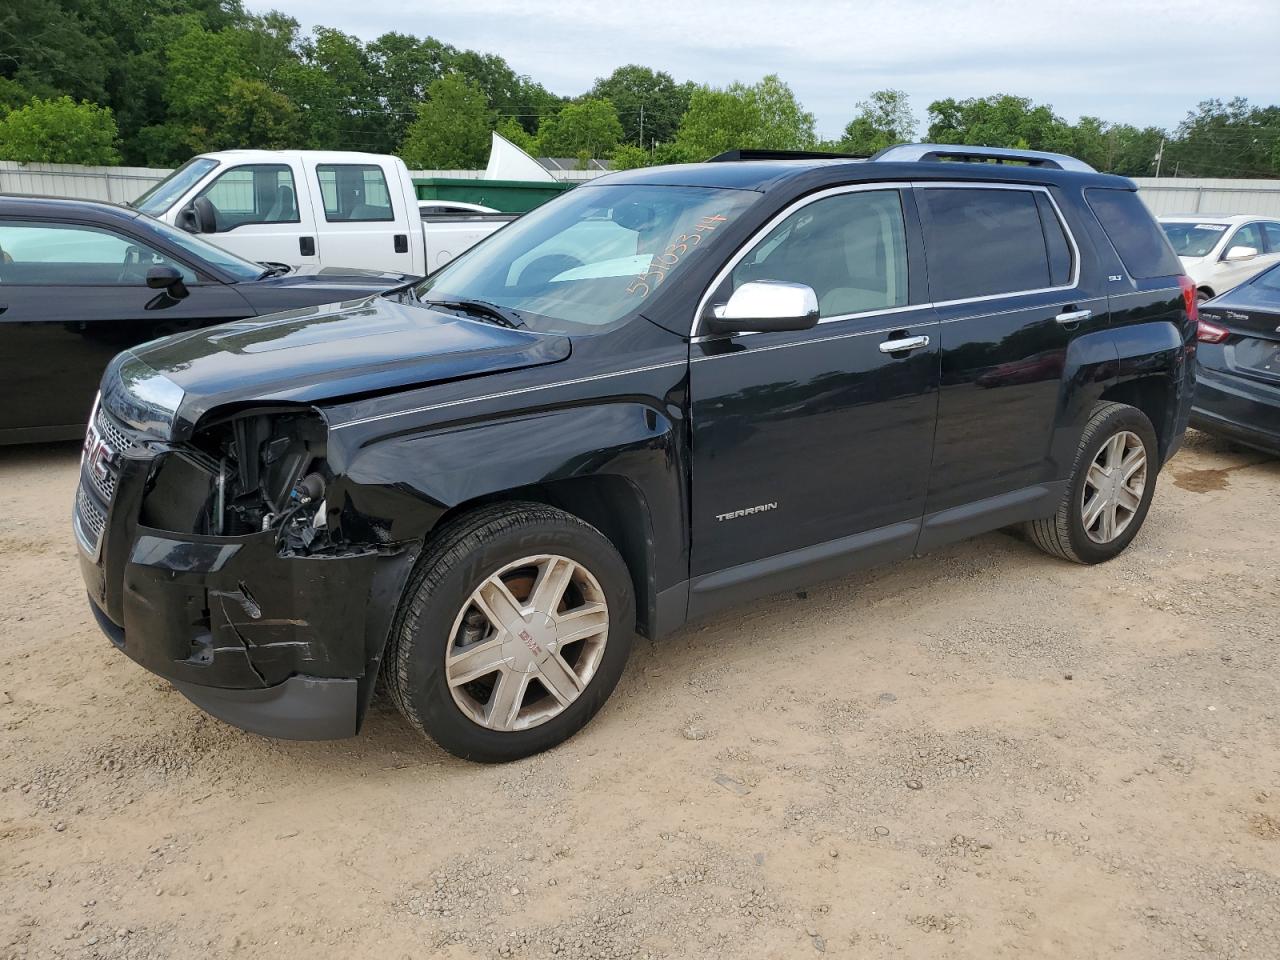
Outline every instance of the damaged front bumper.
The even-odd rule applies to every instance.
[[[167,454],[135,455],[118,459],[110,500],[102,502],[103,530],[95,542],[80,536],[80,561],[94,616],[113,644],[141,666],[167,680],[202,709],[227,722],[259,734],[290,739],[331,739],[357,734],[370,701],[391,622],[415,553],[408,547],[329,547],[323,552],[300,554],[282,548],[277,530],[231,536],[204,536],[149,527],[140,521],[142,499]],[[81,490],[93,481],[87,463]]]

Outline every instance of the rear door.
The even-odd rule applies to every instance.
[[[233,286],[201,277],[190,266],[166,257],[131,235],[99,226],[48,221],[4,219],[0,221],[0,435],[12,431],[9,439],[23,439],[19,431],[72,433],[85,423],[105,365],[117,352],[147,340],[212,322],[243,317],[252,312]],[[152,265],[172,263],[182,273],[190,296],[176,301],[145,286],[145,274]]]
[[[699,336],[691,347],[692,449],[692,616],[756,593],[839,573],[852,565],[910,555],[924,506],[936,413],[938,364],[936,316],[926,301],[922,255],[910,194],[896,187],[842,187],[800,201],[773,221],[729,263],[707,301],[722,304],[738,286],[749,281],[778,280],[807,284],[817,293],[821,319],[816,327],[798,332]]]
[[[308,156],[304,163],[320,226],[318,241],[320,262],[326,266],[363,268],[414,273],[414,260],[410,243],[410,231],[421,233],[422,228],[415,201],[404,197],[399,171],[390,162],[324,162]]]
[[[227,167],[196,195],[196,199],[203,198],[213,205],[215,212],[215,233],[205,235],[210,241],[254,262],[280,262],[295,266],[318,263],[312,206],[299,196],[298,172],[290,163],[253,163]]]
[[[1037,496],[1037,485],[1063,477],[1070,465],[1053,462],[1052,445],[1068,348],[1074,339],[1106,327],[1108,320],[1107,292],[1082,278],[1080,249],[1049,190],[1043,186],[958,183],[916,185],[927,255],[930,293],[940,318],[941,368],[938,420],[922,548],[963,534],[956,524],[988,529],[1004,512],[1017,513]]]

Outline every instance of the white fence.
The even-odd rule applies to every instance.
[[[36,194],[123,203],[133,200],[170,173],[169,169],[24,163],[0,160],[0,193]],[[442,177],[470,179],[484,178],[484,170],[411,170],[412,177]],[[555,170],[551,174],[561,181],[586,181],[601,175],[601,170]]]
[[[1280,216],[1280,180],[1135,178],[1144,201],[1157,216],[1193,213],[1210,215],[1249,214],[1268,216]]]

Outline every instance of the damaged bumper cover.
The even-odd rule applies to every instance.
[[[276,530],[235,536],[203,536],[156,529],[138,523],[138,506],[155,462],[138,461],[123,463],[98,558],[82,546],[80,561],[95,619],[114,645],[141,666],[170,682],[192,702],[218,718],[255,733],[289,739],[333,739],[357,734],[368,706],[398,598],[411,567],[414,551],[387,547],[350,548],[306,555],[281,550]]]

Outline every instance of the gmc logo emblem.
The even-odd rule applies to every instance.
[[[91,424],[87,433],[83,449],[84,465],[92,476],[100,480],[105,480],[109,476],[110,468],[114,464],[116,452],[100,435],[95,425]]]
[[[527,629],[522,629],[518,635],[525,643],[531,652],[536,656],[542,655],[542,647],[536,642]]]

